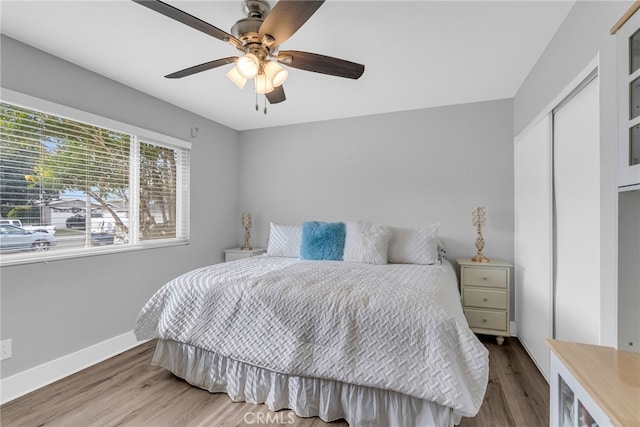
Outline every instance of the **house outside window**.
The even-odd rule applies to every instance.
[[[187,243],[189,238],[189,143],[145,130],[14,93],[14,98],[22,98],[43,107],[8,102],[3,91],[3,98],[0,102],[0,223],[6,226],[0,230],[0,263],[7,264],[79,256],[113,251],[137,249],[153,246]]]

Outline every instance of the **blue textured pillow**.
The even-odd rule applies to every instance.
[[[338,261],[342,260],[343,256],[346,233],[345,224],[341,222],[337,223],[315,222],[304,222],[302,226],[302,240],[300,250],[300,258],[304,260],[334,260]]]

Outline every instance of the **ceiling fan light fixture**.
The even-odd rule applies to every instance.
[[[283,84],[288,75],[288,71],[280,66],[280,64],[306,71],[310,71],[343,78],[359,79],[364,71],[364,65],[333,57],[308,52],[292,50],[282,51],[278,48],[302,27],[324,2],[324,0],[305,1],[301,0],[280,0],[272,10],[269,0],[243,0],[243,7],[246,17],[238,20],[231,30],[230,34],[161,0],[133,0],[138,4],[185,25],[231,45],[241,52],[240,57],[231,56],[210,61],[184,69],[164,76],[170,79],[181,78],[236,62],[235,66],[225,74],[231,80],[242,90],[247,80],[254,79],[256,99],[258,94],[265,94],[265,103],[277,104],[286,100]]]
[[[260,65],[259,60],[257,56],[251,53],[247,53],[239,58],[236,63],[236,66],[240,75],[246,79],[251,79],[257,76],[259,71]]]
[[[237,86],[241,89],[243,89],[247,81],[247,79],[242,76],[239,71],[236,65],[231,70],[226,73],[226,76]]]
[[[255,88],[257,94],[266,94],[271,92],[275,89],[269,78],[264,73],[258,74],[255,79]]]
[[[264,67],[264,71],[268,79],[274,87],[278,87],[282,85],[286,79],[288,75],[288,71],[282,67],[278,64],[272,61],[268,61]]]

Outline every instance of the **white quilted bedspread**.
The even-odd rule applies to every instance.
[[[375,265],[330,261],[304,261],[296,259],[261,256],[196,269],[173,280],[160,289],[141,310],[135,330],[138,339],[169,339],[199,347],[238,361],[287,374],[336,380],[354,384],[393,390],[453,408],[458,415],[474,416],[481,405],[488,379],[488,352],[469,329],[461,308],[454,270],[449,263],[433,266],[411,265]]]

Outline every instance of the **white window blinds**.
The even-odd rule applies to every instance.
[[[40,258],[88,251],[125,249],[132,246],[185,241],[189,238],[188,210],[189,194],[189,150],[186,142],[181,146],[158,142],[139,134],[115,130],[8,103],[2,101],[0,109],[0,218],[5,227],[0,232],[0,250],[3,260]],[[24,229],[20,244],[13,235],[18,231],[8,226]],[[123,125],[129,132],[132,126]]]

